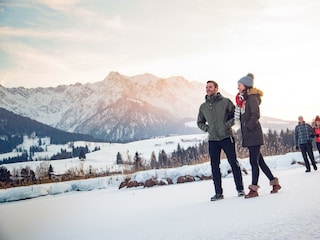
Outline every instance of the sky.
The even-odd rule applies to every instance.
[[[305,172],[305,167],[299,164],[292,164],[293,161],[303,162],[300,151],[279,156],[265,157],[266,162],[271,169],[274,175],[278,177],[282,188],[277,194],[270,194],[271,187],[267,178],[261,173],[259,180],[259,198],[246,199],[237,196],[232,174],[226,175],[230,167],[225,159],[221,161],[222,183],[225,199],[214,202],[210,202],[210,197],[214,194],[212,180],[198,181],[189,183],[177,184],[176,180],[178,176],[206,174],[210,173],[210,167],[209,163],[170,169],[151,170],[138,172],[131,176],[132,180],[143,182],[152,176],[159,179],[169,177],[174,180],[174,185],[156,186],[149,188],[118,188],[120,181],[115,181],[117,176],[50,184],[45,184],[0,190],[0,237],[4,240],[38,240],[74,239],[83,240],[90,239],[97,240],[104,239],[117,240],[128,239],[155,240],[168,239],[177,240],[184,239],[188,240],[199,239],[203,240],[216,239],[263,240],[276,239],[320,239],[319,227],[320,201],[320,184],[314,184],[319,182],[320,176],[318,171]],[[248,169],[248,175],[243,174],[244,185],[248,186],[251,182],[251,170],[248,158],[239,160],[241,167]],[[89,157],[86,161],[93,163],[97,159]],[[319,163],[318,152],[314,152]],[[18,199],[30,198],[26,200]]]
[[[286,120],[297,120],[297,116],[303,115],[309,123],[319,112],[318,88],[314,87],[320,76],[318,64],[320,52],[320,18],[318,11],[320,4],[318,0],[166,0],[159,1],[153,0],[120,0],[116,1],[104,0],[0,0],[0,84],[8,88],[22,86],[28,88],[56,86],[66,84],[94,82],[102,81],[112,70],[128,76],[150,73],[162,78],[174,76],[182,76],[190,81],[199,81],[204,83],[210,79],[216,80],[225,91],[236,94],[238,80],[249,72],[255,74],[255,85],[264,92],[263,103],[261,107],[263,115],[276,117]]]

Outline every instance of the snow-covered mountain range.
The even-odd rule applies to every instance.
[[[204,101],[205,89],[205,83],[187,81],[182,77],[159,78],[150,74],[139,75],[131,77],[122,75],[117,72],[111,72],[104,80],[93,83],[66,85],[44,88],[6,88],[0,85],[0,106],[15,113],[35,120],[65,131],[87,134],[91,135],[98,139],[115,142],[124,142],[149,138],[162,135],[175,134],[199,133],[199,129],[192,127],[186,123],[196,119],[200,104]],[[232,99],[231,95],[221,90],[223,95]]]

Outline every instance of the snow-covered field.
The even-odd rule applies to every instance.
[[[52,194],[37,198],[0,204],[0,240],[42,240],[73,239],[78,240],[95,239],[114,239],[119,240],[126,239],[171,239],[175,240],[186,239],[269,239],[320,239],[320,224],[319,220],[320,210],[320,172],[313,171],[305,174],[305,168],[298,164],[292,164],[293,160],[302,161],[301,153],[297,152],[279,156],[266,157],[266,161],[280,181],[282,188],[278,194],[270,194],[270,187],[267,179],[261,172],[259,198],[247,199],[237,197],[232,175],[223,178],[224,200],[213,202],[208,201],[213,194],[213,185],[211,180],[164,186],[157,186],[152,188],[118,189],[117,184],[107,178],[96,179],[82,185],[91,187],[80,189],[92,191],[66,191],[62,194],[58,194],[64,189],[72,187],[72,183],[61,183],[64,187],[54,184],[40,186],[45,194],[50,188]],[[158,176],[165,175],[173,178],[178,174],[183,175],[187,173],[193,175],[209,170],[209,163],[193,166],[186,166],[180,168],[136,173],[134,177],[142,180],[153,175]],[[18,188],[14,194],[9,190],[2,190],[1,196],[13,194],[20,195],[32,192],[32,187]],[[244,175],[244,181],[245,187],[251,183],[251,171],[248,175]],[[240,159],[241,165],[249,169],[248,159]],[[222,161],[221,169],[224,173],[228,167],[227,161]]]
[[[124,144],[116,143],[86,142],[79,141],[73,143],[74,147],[83,147],[87,146],[91,152],[86,155],[86,161],[80,161],[78,157],[70,159],[49,161],[53,167],[54,173],[59,174],[65,173],[67,169],[76,168],[82,168],[85,170],[91,168],[98,172],[105,171],[117,171],[118,166],[115,165],[118,151],[121,154],[124,161],[133,161],[136,152],[138,152],[144,162],[150,161],[153,150],[157,158],[160,151],[164,149],[168,155],[176,149],[179,143],[182,148],[186,149],[190,146],[194,146],[207,139],[207,134],[192,134],[190,135],[179,135],[167,137],[162,137],[133,142]],[[65,149],[70,152],[72,149],[69,144],[59,145],[49,144],[45,146],[46,152],[36,152],[34,158],[44,158],[48,159],[53,155],[61,151],[61,149]],[[26,163],[26,162],[11,164],[3,164],[7,169],[12,172],[14,168],[18,170],[27,166],[27,165],[35,171],[42,161],[31,161]],[[24,143],[20,147],[29,151],[30,146],[38,145],[38,139],[31,139],[25,138]],[[0,154],[0,161],[4,158],[15,156],[20,153],[12,152],[13,153]],[[98,146],[101,150],[97,151],[92,151]],[[42,142],[48,142],[48,140],[42,138]]]
[[[229,168],[227,161],[222,161],[221,170],[224,176],[223,183],[225,200],[210,203],[210,197],[214,194],[212,180],[145,188],[141,187],[128,189],[118,189],[122,176],[116,176],[77,181],[30,186],[4,190],[0,190],[0,240],[52,240],[63,239],[88,240],[111,239],[122,240],[132,239],[149,240],[171,239],[175,240],[212,239],[291,239],[320,239],[320,183],[320,171],[312,171],[306,174],[304,166],[294,162],[303,162],[300,151],[279,156],[265,157],[266,161],[274,173],[280,180],[282,187],[278,194],[270,194],[271,188],[266,177],[261,173],[259,182],[260,188],[258,198],[246,199],[237,197],[232,174],[226,175]],[[210,166],[208,162],[200,165],[182,167],[173,169],[164,169],[144,171],[132,175],[133,179],[143,181],[152,176],[158,178],[170,177],[175,181],[179,175],[196,175],[210,173]],[[249,174],[243,176],[245,187],[251,183],[251,174],[248,159],[239,159],[241,166],[249,170]],[[104,153],[103,150],[88,154],[87,162],[94,161],[93,154]],[[54,165],[56,169],[62,170],[67,165]],[[141,149],[147,154],[148,147],[145,142],[145,150]],[[14,201],[22,198],[32,198],[27,200]],[[318,162],[320,157],[315,151]]]

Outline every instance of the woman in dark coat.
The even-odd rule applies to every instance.
[[[244,197],[247,198],[258,197],[258,193],[259,167],[260,167],[262,171],[268,178],[272,187],[271,193],[277,193],[280,188],[279,182],[278,178],[274,177],[270,169],[265,162],[260,150],[261,147],[264,143],[263,135],[261,126],[259,121],[260,117],[260,110],[259,106],[261,102],[261,97],[263,96],[263,92],[258,89],[253,87],[253,82],[254,76],[250,73],[246,76],[241,78],[238,82],[238,88],[239,92],[236,98],[236,101],[240,111],[240,118],[242,138],[242,146],[248,148],[249,152],[249,158],[252,170],[252,182],[249,186],[250,192]]]

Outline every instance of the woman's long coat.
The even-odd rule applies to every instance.
[[[260,111],[261,97],[263,96],[263,92],[256,88],[252,88],[248,92],[243,111],[242,111],[240,119],[241,123],[242,143],[242,147],[246,147],[258,145],[263,145],[264,143],[263,134],[261,126],[259,119],[260,119]]]

